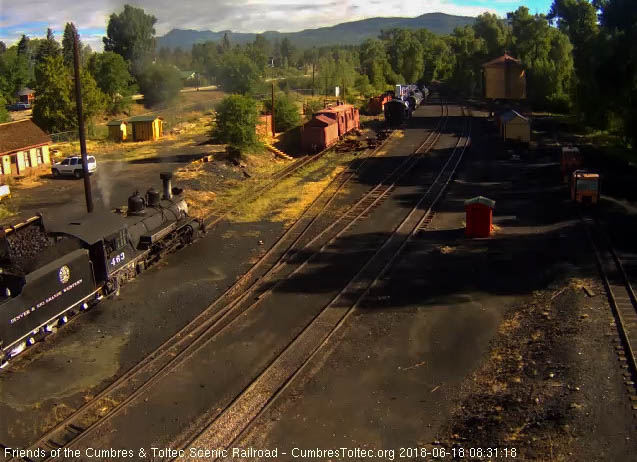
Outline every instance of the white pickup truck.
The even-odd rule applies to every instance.
[[[76,178],[81,178],[83,175],[82,158],[79,156],[71,156],[57,163],[53,164],[51,168],[53,176],[57,177],[61,175],[72,175]],[[97,164],[94,156],[88,156],[88,168],[89,174],[95,173],[97,169]]]

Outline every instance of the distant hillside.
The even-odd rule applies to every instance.
[[[268,40],[282,39],[287,36],[295,46],[302,48],[308,48],[315,45],[358,44],[369,38],[378,37],[381,31],[395,28],[426,29],[438,34],[449,34],[456,27],[474,23],[474,17],[455,16],[442,13],[429,13],[413,18],[373,18],[339,24],[334,26],[303,30],[298,32],[288,33],[282,33],[274,31],[268,31],[263,34]],[[157,48],[164,47],[173,48],[180,47],[185,50],[190,49],[193,44],[209,41],[220,41],[227,32],[231,43],[244,44],[253,41],[256,34],[252,33],[235,33],[231,31],[223,31],[217,32],[174,29],[165,35],[157,38]]]

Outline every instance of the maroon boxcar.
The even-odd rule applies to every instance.
[[[347,104],[342,104],[331,108],[323,109],[315,114],[320,114],[335,120],[338,124],[339,136],[342,136],[353,129],[354,129],[354,106]]]
[[[338,141],[339,135],[338,125],[335,120],[324,115],[316,113],[314,117],[303,126],[301,139],[303,150],[307,152],[317,152],[325,149]]]

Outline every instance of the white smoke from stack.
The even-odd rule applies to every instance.
[[[95,176],[97,189],[99,190],[102,202],[104,207],[108,208],[112,207],[111,200],[113,189],[120,172],[124,169],[124,162],[109,162],[107,168],[99,168],[99,172]]]

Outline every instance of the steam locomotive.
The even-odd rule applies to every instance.
[[[421,104],[426,101],[429,91],[425,86],[422,91],[417,85],[396,85],[395,91],[392,100],[386,103],[384,107],[385,115],[385,119],[390,127],[397,127],[410,118],[414,110]]]
[[[42,215],[34,217],[21,224],[0,231],[0,367],[5,367],[11,359],[67,322],[71,316],[90,307],[105,297],[118,293],[121,286],[168,253],[191,243],[205,232],[203,221],[189,216],[186,202],[181,189],[171,187],[171,173],[162,173],[163,198],[155,188],[150,188],[144,197],[136,192],[128,198],[127,208],[82,215],[59,224],[44,225]]]

